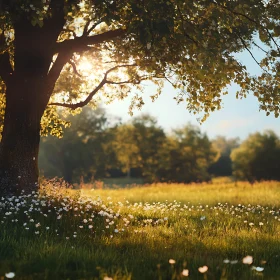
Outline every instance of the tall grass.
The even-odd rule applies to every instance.
[[[10,271],[15,273],[15,279],[172,279],[280,279],[280,182],[264,182],[252,185],[246,183],[210,184],[165,184],[149,185],[127,189],[67,191],[58,188],[55,183],[48,185],[38,194],[16,198],[2,199],[0,206],[0,278]],[[243,258],[249,255],[253,257],[253,264],[243,264]]]

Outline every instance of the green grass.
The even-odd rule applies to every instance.
[[[15,279],[105,279],[109,277],[115,279],[239,279],[280,279],[280,182],[265,182],[252,185],[240,182],[223,184],[195,184],[191,185],[171,184],[147,185],[128,189],[71,191],[66,194],[58,189],[43,191],[44,197],[31,197],[7,200],[2,200],[0,210],[0,278],[8,272],[15,272]],[[253,265],[243,264],[242,259],[248,255],[253,257]],[[207,266],[209,270],[202,275],[197,268]],[[189,269],[189,277],[184,277],[182,273],[183,269]],[[253,267],[264,267],[263,272],[257,272]],[[169,264],[170,259],[176,260],[176,264]],[[235,263],[223,263],[227,259]],[[78,196],[90,197],[90,200]]]

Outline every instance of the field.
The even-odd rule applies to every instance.
[[[8,278],[21,279],[135,279],[143,280],[160,279],[280,279],[280,182],[264,182],[252,185],[245,183],[233,183],[184,185],[180,184],[162,184],[120,189],[68,190],[61,189],[56,183],[46,183],[39,195],[15,197],[0,200],[0,279]]]

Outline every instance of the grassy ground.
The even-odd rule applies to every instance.
[[[117,190],[88,190],[64,192],[55,186],[42,191],[40,197],[35,194],[29,197],[0,199],[0,278],[11,271],[15,273],[14,279],[133,279],[145,280],[158,279],[280,279],[280,182],[264,182],[253,185],[242,183],[186,185],[170,184],[153,185]]]

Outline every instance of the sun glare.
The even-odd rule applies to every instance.
[[[88,61],[84,59],[79,63],[79,66],[78,67],[81,72],[87,72],[93,70],[92,68],[93,68],[92,62],[91,64],[89,61]]]

